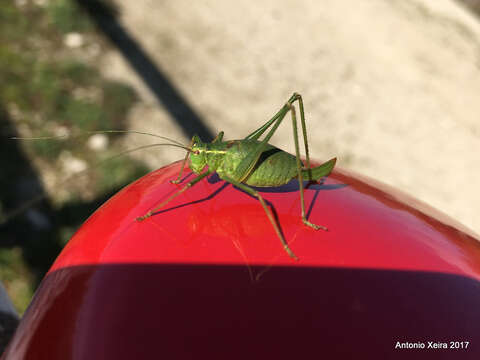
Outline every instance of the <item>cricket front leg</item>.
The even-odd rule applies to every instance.
[[[187,151],[187,152],[184,159],[182,163],[181,169],[178,176],[176,180],[171,180],[170,182],[174,184],[179,184],[181,181],[181,177],[183,173],[184,168],[189,156],[191,151]],[[190,149],[191,149],[193,145],[194,140],[193,137],[190,143],[189,148]]]
[[[283,245],[284,250],[286,251],[289,256],[298,261],[298,258],[289,247],[271,211],[266,204],[263,198],[257,191],[246,185],[240,182],[230,178],[222,177],[222,179],[245,191],[249,194],[257,198],[260,202],[267,216],[279,238]]]
[[[164,206],[169,202],[182,193],[186,191],[186,190],[194,185],[210,174],[211,173],[207,171],[207,172],[201,174],[189,182],[182,188],[175,193],[173,194],[167,199],[159,205],[153,209],[149,211],[144,215],[136,218],[137,221],[142,221],[151,216],[157,211]]]

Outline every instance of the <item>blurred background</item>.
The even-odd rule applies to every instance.
[[[182,150],[159,147],[101,162],[123,151],[155,142],[155,138],[139,135],[81,135],[84,130],[136,130],[167,136],[186,144],[194,133],[209,141],[222,129],[227,139],[240,139],[269,119],[295,91],[303,94],[311,156],[319,161],[338,156],[338,166],[388,183],[435,207],[479,234],[480,230],[480,120],[480,0],[370,0],[274,1],[240,2],[236,1],[72,0],[2,0],[0,10],[0,278],[20,315],[24,312],[38,283],[72,234],[92,212],[119,189],[149,171],[184,157]],[[289,152],[294,152],[290,121],[285,121],[270,142]],[[36,137],[65,136],[52,140],[20,141],[9,137]]]

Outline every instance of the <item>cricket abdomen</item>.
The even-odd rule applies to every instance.
[[[248,185],[262,187],[279,186],[287,183],[293,178],[297,176],[296,160],[295,156],[285,152],[267,143],[266,149],[261,155],[249,176],[241,181]],[[235,170],[242,160],[258,146],[259,142],[255,140],[236,140],[228,143],[225,156],[221,166],[217,168],[217,172],[221,178],[222,175],[239,180],[235,175]]]
[[[260,187],[280,186],[286,184],[293,178],[297,176],[296,158],[292,155],[272,146],[272,149],[269,149],[262,153],[258,163],[254,168],[252,172],[243,182],[248,185]]]

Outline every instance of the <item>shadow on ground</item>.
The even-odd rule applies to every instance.
[[[118,11],[113,7],[104,2],[96,0],[76,0],[79,6],[83,8],[91,18],[98,28],[110,41],[124,57],[139,76],[174,119],[188,138],[190,138],[195,134],[206,141],[211,141],[214,137],[213,133],[161,70],[144,51],[141,46],[122,26],[117,19]]]

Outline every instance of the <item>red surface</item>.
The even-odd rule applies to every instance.
[[[42,283],[11,344],[5,359],[71,359],[192,358],[257,358],[320,357],[325,356],[367,358],[426,358],[478,358],[480,325],[480,243],[462,227],[429,207],[372,180],[359,178],[337,170],[321,185],[313,185],[305,192],[306,206],[310,211],[309,221],[329,227],[329,232],[308,228],[301,223],[298,185],[294,181],[284,187],[258,190],[275,208],[282,231],[299,261],[292,260],[286,253],[257,200],[221,181],[204,180],[178,197],[149,219],[138,223],[134,219],[153,208],[182,186],[169,183],[179,171],[179,162],[145,176],[121,191],[93,214],[69,242]],[[396,341],[429,342],[470,341],[469,348],[440,350],[395,350]]]

